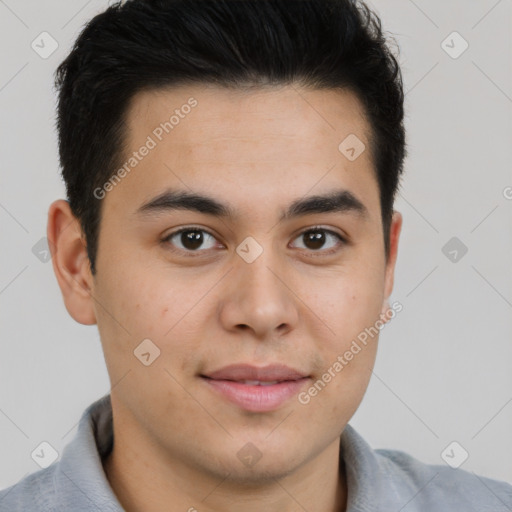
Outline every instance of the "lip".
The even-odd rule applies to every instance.
[[[202,378],[210,388],[219,393],[228,400],[233,403],[246,410],[254,412],[267,412],[277,409],[293,396],[296,395],[309,379],[308,377],[269,385],[252,385],[234,381],[212,379],[202,376]]]
[[[232,381],[255,380],[264,382],[275,381],[292,381],[301,379],[308,376],[308,374],[281,364],[273,364],[262,367],[258,367],[248,364],[233,364],[203,375],[215,380],[228,380]]]
[[[297,394],[300,390],[310,379],[308,375],[283,365],[271,365],[264,367],[256,367],[246,364],[228,366],[207,375],[201,375],[202,379],[214,392],[218,393],[231,402],[246,410],[254,412],[266,412],[274,410],[281,406],[293,396]],[[255,381],[266,382],[279,381],[278,383],[263,385],[246,384],[240,381]]]

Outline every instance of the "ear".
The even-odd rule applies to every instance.
[[[90,269],[90,264],[87,254],[85,241],[79,221],[72,213],[68,202],[61,199],[52,203],[48,213],[47,236],[52,258],[53,267],[64,301],[66,309],[73,319],[84,325],[91,325],[96,323],[93,300],[91,293],[93,278]]]
[[[384,299],[381,311],[381,320],[386,322],[390,319],[386,313],[390,308],[389,297],[393,289],[394,281],[394,273],[397,256],[399,237],[401,232],[402,222],[403,220],[400,212],[395,211],[393,212],[392,221],[390,227],[390,234],[389,257],[386,265],[385,278],[385,288]]]

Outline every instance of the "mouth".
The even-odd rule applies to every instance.
[[[232,365],[208,374],[200,374],[201,378],[212,392],[233,404],[245,410],[253,412],[268,412],[280,408],[293,396],[297,394],[310,380],[310,376],[298,371],[282,365],[273,365],[259,368],[249,365]]]
[[[252,381],[264,383],[271,382],[294,381],[309,376],[308,373],[282,364],[271,364],[266,366],[260,367],[245,363],[239,364],[232,364],[211,372],[204,373],[202,376],[217,380],[227,380],[241,382],[248,382]]]
[[[264,381],[250,380],[238,381],[226,379],[225,381],[230,382],[236,382],[249,386],[266,386],[278,384],[282,382],[291,382],[289,381],[280,381],[276,380],[272,381]],[[208,378],[210,377],[206,377],[204,378]],[[221,379],[216,379],[219,380]]]

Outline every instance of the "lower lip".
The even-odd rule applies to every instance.
[[[264,386],[256,385],[248,385],[238,382],[226,380],[218,380],[202,377],[205,382],[230,401],[236,404],[246,410],[254,412],[265,412],[277,409],[279,407],[293,396],[296,395],[310,378],[304,378],[293,381],[284,381],[276,384]]]

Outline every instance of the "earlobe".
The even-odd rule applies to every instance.
[[[384,298],[380,314],[380,319],[385,323],[387,323],[389,316],[387,313],[390,309],[390,305],[389,300],[388,298]]]
[[[47,236],[52,256],[53,267],[63,298],[68,313],[78,322],[85,325],[91,325],[96,323],[92,292],[92,276],[85,243],[79,221],[72,213],[68,202],[62,199],[52,202],[48,213]]]

